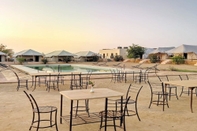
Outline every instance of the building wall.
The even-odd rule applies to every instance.
[[[0,57],[1,57],[1,61],[0,62],[5,62],[6,60],[6,56],[2,55]]]
[[[99,51],[99,53],[103,59],[104,58],[110,59],[112,55],[114,57],[118,55],[121,55],[124,59],[127,58],[127,49],[103,49]]]
[[[22,57],[23,58],[28,62],[36,62],[34,61],[38,62],[41,62],[42,56],[38,56],[39,58],[38,59],[40,60],[36,61],[36,56],[17,56],[15,59],[16,62],[18,57],[19,58]]]
[[[187,53],[187,58],[188,60],[197,59],[197,54],[196,54],[192,52],[191,53]],[[184,57],[184,54],[183,53],[179,54],[181,53],[177,53],[173,55],[175,56],[179,56],[180,55]]]

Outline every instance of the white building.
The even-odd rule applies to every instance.
[[[127,51],[128,47],[122,47],[124,48],[120,47],[117,47],[117,49],[103,49],[99,51],[99,55],[100,54],[102,58],[109,59],[114,58],[114,57],[119,55],[123,57],[125,60],[127,57]]]

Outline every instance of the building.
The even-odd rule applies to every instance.
[[[45,55],[45,59],[46,57],[48,61],[51,62],[64,62],[62,61],[66,62],[70,61],[75,55],[76,54],[73,54],[67,51],[63,50],[56,50],[58,51],[54,51]]]
[[[121,56],[125,59],[127,58],[127,51],[128,47],[122,47],[124,48],[120,47],[117,47],[117,49],[103,49],[99,51],[99,55],[100,54],[102,58],[107,59],[112,59],[116,56],[120,55]]]
[[[31,49],[27,49],[29,50],[24,50],[15,54],[14,53],[14,57],[15,59],[20,58],[24,58],[26,62],[41,62],[42,57],[43,59],[42,53],[36,51]]]
[[[4,53],[0,51],[0,62],[5,62],[6,60],[7,55]]]

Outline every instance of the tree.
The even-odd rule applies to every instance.
[[[0,51],[8,55],[9,57],[10,55],[10,59],[14,53],[12,49],[7,49],[6,47],[8,46],[1,44],[0,45]]]
[[[144,47],[139,46],[135,44],[132,44],[132,46],[129,46],[129,49],[127,49],[128,54],[127,57],[130,58],[134,58],[134,59],[138,58],[142,59],[142,55],[143,55],[145,51]]]

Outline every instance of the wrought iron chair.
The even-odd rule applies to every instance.
[[[25,90],[24,92],[28,98],[31,104],[32,108],[33,116],[31,124],[29,130],[33,129],[32,128],[32,127],[37,129],[35,130],[38,131],[39,128],[47,128],[55,126],[56,127],[56,131],[58,131],[57,120],[57,107],[51,106],[38,106],[37,102],[36,101],[32,95],[27,93]],[[41,114],[49,114],[49,119],[46,119],[46,116],[45,118],[41,118]],[[44,126],[40,126],[41,124],[41,122],[49,122],[49,125]],[[54,116],[54,121],[53,119]],[[37,113],[37,117],[36,115]]]
[[[169,95],[168,93],[169,97],[169,100],[171,100],[171,96],[176,96],[177,100],[178,100],[177,86],[168,85],[167,87],[169,91]],[[172,79],[173,76],[174,78],[173,79],[174,81],[176,76],[172,75],[174,76],[164,75],[160,75],[162,76],[157,75],[157,76],[160,81],[161,82],[165,81],[169,81],[171,77],[171,81]],[[172,89],[174,89],[174,92],[172,92]],[[178,77],[177,77],[178,79],[180,78]]]
[[[90,70],[85,76],[86,77],[82,77],[82,74],[80,73],[71,73],[71,81],[70,88],[71,90],[82,89],[87,89],[90,78],[90,77],[92,73]],[[85,112],[89,115],[87,116],[90,116],[89,111],[89,99],[87,99],[84,101],[84,105],[80,105],[79,102],[79,100],[76,101],[76,105],[73,106],[73,110],[75,113],[75,117],[77,116],[78,112]]]
[[[158,107],[158,105],[162,105],[163,106],[163,110],[164,112],[164,108],[166,104],[169,109],[168,100],[168,92],[166,92],[164,88],[164,84],[162,83],[155,83],[147,81],[149,85],[151,94],[151,97],[149,107],[150,108],[152,104],[156,104]],[[157,99],[152,98],[155,96],[157,96]]]
[[[117,82],[121,82],[124,78],[124,72],[122,70],[118,69],[113,69],[109,70],[111,71],[111,76],[112,74],[111,81],[111,82],[114,81],[114,83]]]
[[[54,90],[57,88],[59,92],[59,77],[60,73],[59,73],[55,75],[48,74],[50,75],[48,77],[46,81],[47,88],[45,89],[48,90],[48,93],[52,87]]]
[[[122,123],[123,125],[123,126],[124,131],[126,131],[125,116],[126,116],[125,113],[127,109],[127,105],[130,98],[130,95],[126,100],[124,104],[124,107],[122,111],[121,109],[119,110],[114,109],[116,110],[110,110],[104,111],[106,110],[99,112],[99,114],[101,118],[100,127],[100,131],[102,127],[109,126],[113,126],[115,131],[116,131],[116,127],[121,127],[122,127]],[[106,116],[108,120],[109,119],[113,120],[113,125],[103,125],[103,121],[104,123]],[[118,124],[117,126],[115,121],[117,120],[120,120],[120,126]]]
[[[148,82],[149,72],[151,69],[152,68],[146,68],[145,70],[141,70],[140,69],[139,74],[136,75],[134,79],[136,80],[134,80],[136,84],[136,82],[142,83],[140,82],[145,82],[145,84],[147,80]]]
[[[181,97],[183,93],[185,94],[189,94],[187,95],[189,96],[191,92],[190,91],[189,89],[185,90],[184,91],[184,87],[182,87],[181,92],[179,96]],[[189,76],[186,74],[181,74],[183,75],[179,75],[181,81],[182,80],[189,80]],[[193,93],[194,95],[195,93],[197,97],[197,89],[196,87]]]
[[[140,66],[144,63],[140,63],[138,64],[130,67],[140,69],[142,68]]]
[[[132,116],[136,115],[139,121],[141,121],[140,116],[139,118],[138,107],[138,97],[140,93],[143,86],[138,87],[136,86],[132,86],[132,84],[130,84],[128,88],[126,93],[126,97],[123,99],[123,103],[124,105],[126,101],[129,96],[133,97],[129,99],[131,100],[128,101],[128,104],[126,108],[126,115],[128,116]],[[121,104],[121,100],[119,99],[115,100],[111,99],[109,99],[109,103],[111,104],[115,103],[115,107],[116,111],[117,109],[120,105]],[[131,107],[133,104],[134,108],[134,109]]]
[[[14,71],[12,70],[15,75],[17,79],[17,90],[18,92],[19,88],[24,88],[25,87],[28,91],[28,79],[25,79],[19,78],[18,74]]]

